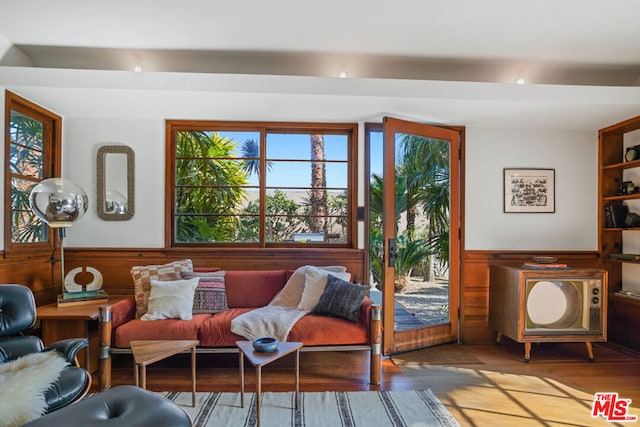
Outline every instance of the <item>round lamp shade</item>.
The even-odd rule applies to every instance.
[[[53,228],[69,227],[76,221],[84,215],[88,207],[88,198],[84,190],[79,186],[70,180],[62,178],[50,178],[41,182],[33,188],[30,197],[31,210],[43,221]]]

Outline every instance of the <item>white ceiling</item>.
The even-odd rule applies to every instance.
[[[195,98],[206,104],[207,93],[260,93],[259,101],[243,117],[265,119],[260,109],[278,102],[292,107],[270,112],[273,116],[304,120],[370,120],[387,113],[438,123],[491,125],[542,126],[594,129],[640,113],[640,0],[625,0],[327,0],[313,2],[301,0],[180,0],[56,0],[0,0],[0,84],[21,91],[64,115],[111,115],[114,105],[133,116],[196,117],[199,112],[175,109]],[[295,97],[326,106],[326,115],[320,118],[317,110],[306,114],[295,106]],[[140,90],[152,102],[141,102]],[[512,84],[523,77],[526,87]],[[239,75],[228,88],[229,75]],[[145,73],[129,73],[136,65]],[[70,89],[81,96],[65,97]],[[349,79],[333,79],[344,72]]]
[[[521,77],[528,83],[541,83],[629,85],[640,82],[640,3],[636,0],[328,0],[314,2],[299,0],[246,0],[230,1],[208,0],[124,0],[102,1],[70,0],[0,0],[0,36],[27,54],[34,66],[113,69],[129,69],[140,64],[145,71],[199,71],[336,76],[342,71],[351,77],[384,77],[479,81],[512,82]]]

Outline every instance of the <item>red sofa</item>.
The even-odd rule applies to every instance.
[[[241,314],[260,307],[266,306],[283,287],[293,272],[288,270],[244,271],[227,270],[225,276],[225,287],[228,310],[214,314],[194,314],[192,320],[168,319],[164,320],[144,321],[135,318],[136,304],[133,296],[121,300],[113,304],[101,307],[100,318],[100,330],[102,351],[100,353],[100,387],[104,389],[110,387],[111,377],[110,354],[130,353],[129,343],[134,340],[200,340],[199,352],[238,352],[235,342],[246,338],[231,332],[231,320]],[[340,318],[314,314],[307,314],[295,324],[287,337],[287,341],[296,341],[304,343],[303,351],[318,350],[334,351],[339,350],[367,350],[371,352],[370,376],[372,384],[378,384],[380,376],[380,353],[381,319],[380,308],[374,305],[369,298],[365,297],[361,305],[357,323]]]

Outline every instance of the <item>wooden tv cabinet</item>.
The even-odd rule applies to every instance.
[[[525,345],[524,363],[530,362],[531,342],[585,342],[590,362],[594,361],[591,342],[606,341],[607,319],[607,274],[606,270],[578,268],[565,270],[553,269],[545,270],[531,269],[519,266],[490,265],[489,307],[489,326],[497,332],[496,343],[500,342],[501,337],[505,336]],[[554,289],[554,282],[559,290],[561,285],[574,288],[571,295],[567,297],[565,313],[575,312],[572,319],[563,321],[571,323],[563,325],[561,320],[541,326],[532,319],[534,308],[543,314],[547,307],[538,304],[537,308],[529,306],[534,286],[543,282]],[[549,312],[552,306],[555,301],[549,301]]]

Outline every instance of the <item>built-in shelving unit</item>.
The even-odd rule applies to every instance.
[[[599,251],[602,268],[608,271],[609,294],[608,321],[608,340],[636,350],[640,350],[640,335],[636,332],[640,326],[640,298],[625,294],[640,293],[640,262],[615,259],[611,259],[611,254],[640,254],[640,227],[629,227],[623,225],[612,226],[606,215],[608,207],[626,206],[629,212],[640,215],[640,192],[631,192],[627,194],[621,194],[621,184],[630,180],[635,186],[640,187],[640,159],[625,161],[625,154],[630,147],[640,146],[640,116],[599,130],[599,213],[598,217],[599,239]]]

